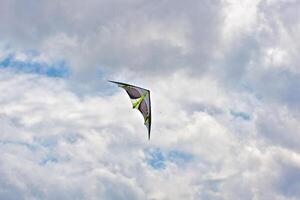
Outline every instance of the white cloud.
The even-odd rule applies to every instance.
[[[19,2],[3,0],[0,4],[0,62],[12,56],[26,68],[26,62],[36,62],[40,65],[65,61],[70,69],[70,76],[66,78],[51,78],[44,74],[25,73],[15,70],[12,62],[9,68],[0,63],[0,196],[5,199],[177,199],[299,199],[299,179],[300,169],[298,131],[300,127],[299,104],[299,25],[298,9],[300,5],[297,1],[190,1],[145,1],[139,0],[117,1],[64,1]],[[151,90],[153,111],[152,139],[147,142],[147,133],[141,114],[130,109],[130,102],[124,92],[103,80],[110,78],[143,86]],[[38,52],[34,56],[28,55],[28,51]],[[162,167],[156,167],[152,162],[159,162]]]
[[[224,9],[225,17],[223,35],[226,36],[225,41],[230,40],[228,41],[233,41],[240,35],[245,33],[246,32],[250,32],[254,30],[254,27],[257,23],[258,17],[258,6],[260,2],[260,0],[247,0],[243,1],[233,0],[226,0],[224,1],[225,7]]]
[[[66,80],[25,74],[16,74],[7,70],[2,70],[1,77],[1,146],[1,166],[2,179],[0,183],[3,189],[0,194],[4,198],[42,198],[46,199],[69,198],[91,199],[101,197],[105,199],[191,199],[195,198],[230,199],[240,197],[244,199],[257,198],[283,198],[289,194],[293,197],[297,197],[296,189],[286,191],[283,183],[288,182],[284,174],[294,172],[282,171],[284,166],[294,166],[295,171],[299,165],[298,153],[288,146],[282,146],[272,142],[272,135],[268,140],[260,141],[261,134],[266,134],[265,130],[257,130],[253,127],[269,114],[264,112],[266,105],[254,103],[250,96],[236,97],[234,106],[229,100],[236,96],[231,92],[225,93],[223,87],[209,79],[203,78],[204,90],[217,91],[214,95],[201,98],[192,95],[193,91],[201,91],[201,86],[194,86],[185,90],[178,90],[177,94],[165,95],[164,84],[170,82],[168,78],[153,85],[153,94],[154,118],[151,142],[147,141],[146,132],[139,113],[130,111],[130,103],[123,91],[119,91],[112,96],[78,96],[69,90],[66,84]],[[166,159],[164,169],[154,169],[147,162],[145,148],[158,148],[165,152],[174,150],[188,153],[193,156],[184,166]],[[235,109],[250,112],[256,120],[242,122],[228,112]],[[176,74],[184,82],[192,83],[198,79],[181,74]],[[194,103],[203,105],[198,108],[184,109]],[[180,82],[171,82],[174,87],[180,87]],[[220,97],[225,100],[220,102],[212,100]],[[291,152],[294,156],[289,158],[285,152]],[[260,181],[260,177],[269,177],[264,182]],[[297,181],[292,183],[294,188],[298,188]],[[217,112],[210,112],[212,105]],[[184,100],[184,95],[192,97]],[[247,106],[243,105],[248,98]],[[296,119],[293,123],[298,127]],[[284,118],[284,113],[278,114]],[[237,187],[240,193],[235,193]]]

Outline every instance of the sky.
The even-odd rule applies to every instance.
[[[144,200],[230,200],[234,199],[251,200],[300,200],[300,41],[300,1],[296,0],[145,0],[50,0],[36,1],[0,0],[0,199],[13,200],[65,199]],[[143,116],[132,108],[126,92],[106,80],[125,82],[149,89],[151,93],[152,113],[151,141],[147,140],[147,130],[143,123]]]

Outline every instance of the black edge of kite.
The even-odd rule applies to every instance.
[[[134,87],[148,91],[150,94],[150,90],[140,87],[133,85],[132,85],[125,83],[115,81],[107,80],[110,82],[117,84],[122,84],[128,86]]]
[[[150,138],[151,124],[152,119],[151,112],[151,103],[150,90],[148,90],[149,94],[149,109],[150,107],[149,112],[149,123],[148,136],[148,140],[150,140]]]

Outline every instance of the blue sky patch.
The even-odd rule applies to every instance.
[[[51,154],[46,155],[40,162],[40,165],[47,165],[49,163],[57,163],[58,162],[57,158],[53,155]]]
[[[147,164],[154,168],[155,169],[165,169],[166,165],[165,164],[165,158],[160,150],[161,149],[155,148],[157,149],[150,149],[146,150],[147,160]]]
[[[38,55],[35,51],[33,54],[31,50],[25,54],[28,57],[25,61],[16,59],[16,56],[13,54],[7,55],[4,59],[0,60],[0,69],[2,68],[6,69],[5,68],[14,70],[18,72],[33,73],[43,75],[50,77],[64,77],[68,76],[69,72],[68,67],[67,67],[65,62],[61,61],[51,64],[44,62],[40,62],[34,61],[31,59]]]
[[[31,151],[36,151],[37,147],[38,146],[27,143],[18,141],[4,141],[0,140],[0,145],[18,145],[23,146],[27,148]]]
[[[186,163],[192,160],[193,157],[192,154],[187,153],[182,151],[177,151],[175,150],[168,153],[168,160],[179,165]]]
[[[240,112],[230,111],[230,114],[234,116],[236,118],[240,118],[246,121],[249,121],[251,118],[249,114],[242,112]]]
[[[193,157],[192,154],[187,153],[182,151],[174,150],[167,152],[163,152],[158,148],[155,148],[151,149],[146,149],[145,151],[146,157],[146,161],[148,165],[149,165],[155,169],[165,169],[166,167],[166,163],[169,162],[174,163],[177,165],[182,167],[183,166],[187,163],[191,161]]]

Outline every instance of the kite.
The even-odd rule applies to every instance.
[[[124,83],[113,81],[108,81],[116,84],[125,90],[129,96],[132,104],[133,109],[137,109],[140,111],[144,118],[144,125],[147,127],[148,131],[148,139],[150,140],[151,120],[151,109],[150,92],[149,90],[139,87]]]

